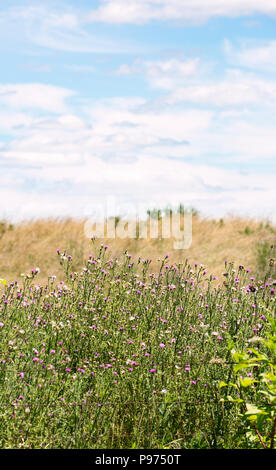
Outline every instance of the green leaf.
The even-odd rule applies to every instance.
[[[221,383],[220,381],[219,388],[221,388],[227,386],[228,386],[228,384],[222,381]]]
[[[245,388],[248,387],[254,383],[257,383],[257,381],[253,379],[247,377],[243,379],[240,379],[240,382],[241,386]]]
[[[243,400],[239,398],[238,399],[234,399],[233,397],[228,395],[227,398],[229,402],[243,403]]]
[[[241,353],[234,351],[232,351],[232,357],[234,361],[238,363],[247,361],[249,357],[248,356],[246,353]]]
[[[257,366],[261,365],[256,362],[250,362],[249,361],[247,362],[239,363],[234,365],[233,370],[236,373],[241,370],[246,368],[255,367],[253,366]],[[256,361],[256,359],[254,360]]]
[[[233,368],[234,373],[236,373],[240,370],[251,366],[248,363],[242,362],[241,363],[235,364]]]
[[[245,413],[246,416],[257,415],[267,415],[267,413],[265,411],[258,408],[256,407],[258,406],[248,403],[246,403],[247,411]]]
[[[219,385],[219,388],[227,387],[231,386],[237,389],[238,389],[238,386],[234,383],[230,382],[227,384],[226,382],[222,381],[221,381]]]

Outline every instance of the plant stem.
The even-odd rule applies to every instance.
[[[276,426],[276,418],[275,416],[274,421],[272,427],[270,438],[271,440],[270,445],[270,449],[273,449],[274,447],[274,438]]]

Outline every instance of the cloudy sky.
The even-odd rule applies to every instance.
[[[276,91],[276,1],[272,0],[70,0],[64,1],[0,0],[0,45],[1,63],[0,86],[0,217],[12,220],[53,216],[88,216],[112,198],[115,213],[123,213],[127,207],[150,207],[182,204],[197,208],[204,216],[218,217],[231,214],[270,218],[275,221]]]

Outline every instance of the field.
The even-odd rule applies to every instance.
[[[83,223],[74,221],[41,221],[13,226],[2,223],[0,275],[3,279],[0,312],[1,394],[0,448],[128,448],[133,449],[270,448],[274,446],[275,422],[275,345],[276,341],[275,302],[275,229],[271,224],[236,219],[208,221],[195,216],[193,223],[193,244],[187,252],[172,249],[172,240],[87,240],[83,233]]]
[[[151,269],[154,273],[158,268],[158,258],[169,252],[171,262],[179,263],[186,259],[192,264],[197,263],[203,264],[207,270],[220,278],[223,271],[223,264],[225,259],[231,260],[236,264],[245,264],[254,275],[263,274],[270,256],[270,246],[276,241],[276,227],[268,221],[261,221],[230,217],[218,220],[209,220],[194,215],[193,220],[193,237],[191,247],[187,250],[174,250],[172,239],[161,238],[153,239],[106,239],[101,241],[109,245],[110,256],[119,256],[127,249],[137,261],[138,257],[152,259]],[[5,222],[0,223],[0,277],[9,281],[20,280],[21,273],[26,273],[37,266],[41,269],[36,282],[46,283],[49,275],[54,274],[58,279],[63,280],[63,270],[56,258],[56,249],[60,249],[73,256],[72,265],[72,270],[80,270],[91,251],[91,240],[84,235],[84,221],[72,219],[50,219],[21,223],[15,225]]]

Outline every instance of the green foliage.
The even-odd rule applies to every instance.
[[[270,446],[272,432],[271,411],[267,404],[273,399],[274,368],[270,350],[275,346],[275,324],[268,322],[268,313],[274,311],[275,299],[271,281],[249,290],[249,274],[242,265],[237,270],[232,263],[225,262],[225,283],[219,286],[200,264],[192,266],[185,259],[182,264],[172,265],[167,254],[161,261],[157,271],[151,273],[151,260],[139,258],[136,263],[127,251],[119,258],[110,256],[108,247],[93,240],[92,254],[84,261],[82,269],[76,271],[74,257],[64,251],[57,250],[58,260],[64,271],[64,280],[56,282],[55,276],[49,276],[47,285],[38,285],[36,276],[40,269],[34,269],[23,277],[22,285],[15,281],[1,286],[2,294],[0,302],[0,448],[7,448],[175,448],[232,448],[259,447],[258,430],[266,446]],[[73,253],[78,254],[77,247],[72,245]],[[252,371],[252,376],[243,371]]]
[[[5,222],[1,221],[3,222],[0,222],[0,238],[8,231],[10,231],[14,229],[14,228],[13,224]]]
[[[175,213],[177,214],[183,215],[186,213],[190,213],[194,216],[196,216],[199,214],[198,210],[192,207],[185,207],[181,202],[177,208],[172,208],[172,207],[168,205],[167,207],[163,208],[158,208],[148,209],[147,212],[148,217],[154,218],[155,219],[160,220],[164,217],[166,217],[170,216]]]
[[[246,235],[250,235],[254,233],[254,229],[253,231],[249,226],[246,226],[244,230],[244,232]]]
[[[234,343],[231,340],[229,344],[233,363],[233,371],[236,382],[220,382],[220,388],[226,388],[228,394],[226,399],[230,402],[235,402],[239,404],[240,408],[240,415],[245,418],[246,434],[252,443],[258,441],[263,448],[274,448],[274,441],[276,425],[276,415],[275,411],[276,399],[276,319],[271,316],[268,320],[266,335],[264,338],[255,338],[259,346],[246,351],[238,352]],[[242,372],[249,375],[245,376],[238,375]]]
[[[266,279],[270,276],[276,276],[276,265],[275,261],[276,255],[276,245],[267,240],[258,243],[256,249],[256,257],[257,265],[256,269],[258,278],[262,279]]]

